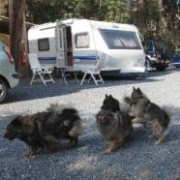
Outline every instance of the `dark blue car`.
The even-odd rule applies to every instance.
[[[146,56],[146,61],[145,63],[147,71],[149,71],[154,68],[159,71],[165,70],[169,65],[170,61],[170,49],[163,41],[157,40],[145,40],[143,43],[144,49]]]
[[[172,61],[171,65],[175,66],[176,68],[180,68],[180,49],[176,50],[175,51],[175,52],[172,56]]]

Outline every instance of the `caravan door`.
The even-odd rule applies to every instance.
[[[66,39],[66,31],[65,27],[56,27],[56,39],[55,37],[56,45],[56,65],[54,65],[58,68],[61,68],[62,66],[62,68],[66,66],[66,62],[67,56],[66,49],[67,45],[65,44],[67,44]]]

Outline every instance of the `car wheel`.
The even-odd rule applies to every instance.
[[[8,88],[6,82],[2,79],[0,79],[0,103],[3,103],[5,100],[8,92]]]
[[[149,59],[146,59],[145,65],[146,69],[146,71],[151,71],[152,69]]]

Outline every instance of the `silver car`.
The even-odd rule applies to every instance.
[[[18,85],[19,81],[19,77],[17,72],[15,71],[14,60],[10,53],[10,52],[7,46],[0,40],[0,103],[3,103],[6,99],[8,93],[8,89],[12,88]]]

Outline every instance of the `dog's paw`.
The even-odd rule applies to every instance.
[[[134,118],[133,120],[132,118],[132,123],[139,123],[139,122],[138,118]],[[128,114],[131,115],[132,117],[132,114]]]
[[[155,142],[156,145],[160,145],[164,143],[165,142],[164,139],[160,139]]]
[[[31,158],[35,157],[35,154],[37,154],[31,151],[22,155],[24,156],[22,157],[27,158]]]
[[[163,142],[160,142],[159,140],[154,143],[157,145],[159,145]]]
[[[150,138],[156,139],[156,135],[154,134],[152,134],[147,137]]]
[[[122,99],[127,103],[130,104],[131,102],[131,98],[126,96]]]
[[[133,119],[132,118],[132,123],[141,123],[142,124],[143,123],[144,125],[145,121],[142,117],[137,117]]]
[[[59,144],[49,144],[48,146],[48,150],[51,152],[56,152],[60,150],[61,149],[61,145]]]
[[[132,111],[127,114],[131,117],[136,117],[135,116],[135,113],[133,113]],[[134,119],[135,119],[136,118],[134,118]]]
[[[66,149],[70,149],[78,146],[78,143],[76,142],[69,142],[65,147]]]
[[[106,154],[111,154],[112,152],[112,150],[111,149],[107,149],[102,153],[104,154],[108,155]]]

